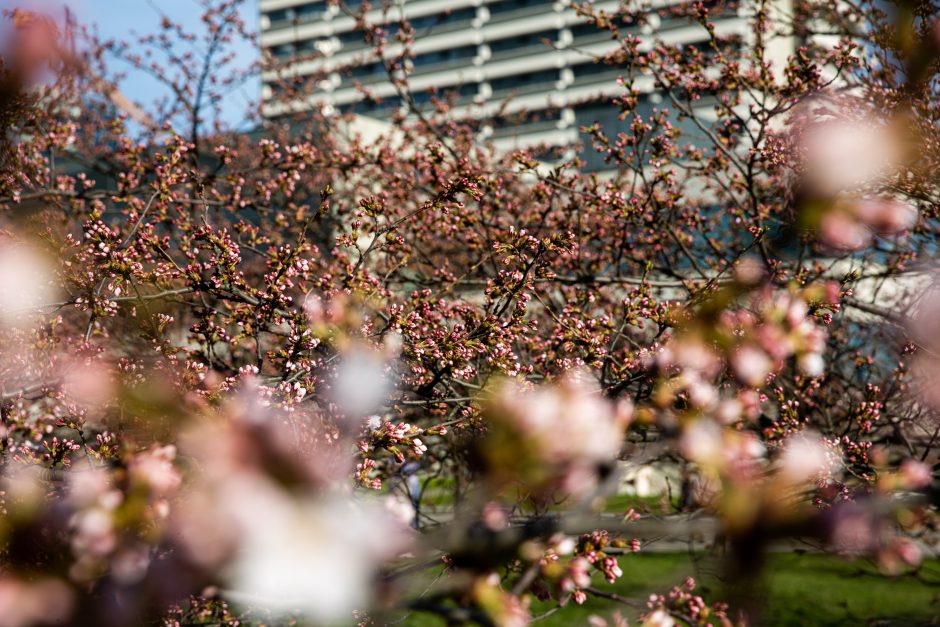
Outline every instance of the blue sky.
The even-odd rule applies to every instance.
[[[201,6],[198,0],[0,0],[0,8],[7,9],[20,6],[50,13],[60,21],[66,6],[70,7],[81,23],[97,25],[98,30],[103,38],[127,39],[134,32],[141,34],[156,32],[163,12],[172,20],[181,23],[193,30],[197,30],[200,25]],[[135,71],[125,63],[113,67],[129,74],[121,85],[121,89],[128,98],[144,104],[159,97],[163,92],[156,81],[144,73]],[[251,102],[257,102],[261,82],[255,80],[245,85],[226,100],[224,118],[233,125],[241,120],[241,114]],[[245,0],[242,9],[243,17],[251,29],[257,29],[258,13],[257,0]],[[238,47],[239,62],[247,65],[254,61],[257,53],[251,45],[245,44]]]

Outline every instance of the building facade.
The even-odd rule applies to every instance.
[[[412,94],[419,105],[429,103],[431,90],[453,93],[456,99],[455,115],[467,114],[481,121],[481,134],[503,149],[540,144],[568,145],[578,141],[580,127],[597,123],[616,133],[617,111],[604,101],[624,91],[616,80],[623,70],[594,60],[618,47],[608,31],[599,29],[577,14],[565,0],[407,0],[384,14],[391,27],[402,12],[416,31],[415,55],[409,73]],[[349,111],[382,119],[401,103],[383,65],[377,62],[351,16],[321,0],[261,0],[261,45],[279,64],[263,75],[264,115],[270,119],[300,110],[317,100],[340,112]],[[652,1],[647,25],[621,24],[621,35],[636,35],[648,49],[656,40],[671,45],[696,46],[707,40],[705,29],[686,18],[671,18],[657,11],[676,0]],[[747,37],[748,17],[728,0],[710,3],[725,6],[716,28],[719,35]],[[277,81],[286,77],[318,76],[317,84],[299,102],[278,97]],[[662,100],[649,79],[639,108],[652,108]],[[594,7],[616,16],[618,1],[598,1]],[[371,23],[383,23],[382,10],[376,9],[367,14]],[[374,98],[364,99],[358,84],[367,87]],[[526,111],[524,119],[512,119],[513,112]],[[389,45],[388,56],[395,56],[395,45]],[[346,6],[354,9],[360,2],[351,1]]]

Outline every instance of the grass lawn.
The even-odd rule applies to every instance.
[[[755,603],[763,612],[760,624],[774,627],[864,625],[891,626],[940,625],[940,561],[934,560],[923,564],[919,579],[911,574],[893,578],[882,576],[868,563],[861,561],[851,562],[827,555],[787,553],[772,555],[763,581],[756,584]],[[701,555],[642,553],[620,557],[624,576],[614,585],[596,584],[597,588],[642,601],[652,592],[664,592],[688,575],[695,575],[699,584],[696,591],[708,601],[726,599],[715,563]],[[536,622],[547,627],[554,626],[585,625],[590,614],[608,615],[619,609],[635,626],[637,610],[614,601],[592,599],[582,607],[571,605]],[[443,626],[444,622],[430,615],[413,614],[399,625],[419,627]],[[553,605],[534,602],[531,610],[535,616],[551,609]]]

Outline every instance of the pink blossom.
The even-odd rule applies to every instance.
[[[0,240],[0,323],[13,326],[27,324],[42,312],[43,307],[55,302],[57,291],[52,265],[48,259],[31,247],[6,240]]]
[[[919,461],[911,459],[905,459],[901,464],[899,471],[899,476],[905,489],[919,489],[929,485],[933,478],[933,474],[930,468],[925,464]]]
[[[642,618],[641,627],[673,627],[676,625],[675,621],[669,613],[661,609],[657,609]]]
[[[75,601],[75,594],[68,585],[56,578],[43,577],[30,581],[22,581],[5,575],[0,578],[0,627],[29,627],[39,624],[53,624],[65,621],[70,614]]]
[[[858,250],[870,244],[872,238],[870,230],[861,222],[848,212],[840,209],[831,209],[822,217],[819,227],[819,238],[827,245],[840,250]]]
[[[804,183],[816,193],[825,196],[830,196],[880,182],[896,170],[901,159],[901,150],[895,128],[873,115],[859,116],[849,110],[849,106],[841,107],[839,103],[832,102],[829,116],[809,114],[814,118],[802,131],[800,138],[800,146],[804,159]],[[822,108],[823,101],[809,101],[807,108]],[[865,103],[850,103],[863,108]]]
[[[182,476],[173,464],[176,454],[176,446],[170,445],[160,447],[155,445],[146,451],[134,457],[129,465],[129,472],[132,479],[146,486],[158,497],[163,497],[175,492],[182,482]]]
[[[787,439],[783,446],[782,452],[778,460],[780,477],[789,483],[798,484],[806,482],[818,477],[827,475],[832,471],[834,464],[830,451],[822,442],[818,435],[811,433],[803,432]]]
[[[858,219],[873,229],[878,234],[893,235],[909,230],[916,224],[918,216],[917,210],[910,205],[906,203],[890,199],[880,199],[871,198],[858,200],[853,203],[853,210]]]
[[[773,367],[772,361],[766,354],[758,348],[753,346],[743,346],[736,350],[730,360],[736,376],[743,382],[753,387],[758,387],[762,385]]]

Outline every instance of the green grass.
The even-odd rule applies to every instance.
[[[747,599],[762,612],[759,624],[774,627],[865,625],[892,626],[940,625],[940,561],[934,560],[922,565],[919,579],[912,574],[886,578],[870,565],[861,561],[852,562],[826,555],[789,553],[772,555],[761,580],[751,582]],[[595,587],[643,602],[651,592],[665,592],[689,575],[696,576],[699,586],[696,591],[708,601],[728,599],[733,593],[719,580],[717,563],[699,554],[641,554],[621,556],[620,562],[625,575],[615,584],[598,583]],[[592,598],[583,607],[572,604],[535,624],[550,627],[585,625],[590,614],[608,615],[619,609],[635,626],[637,610],[614,601]],[[415,627],[443,626],[444,622],[430,615],[414,614],[400,624]],[[551,610],[552,604],[534,602],[531,608],[534,615]]]
[[[823,555],[790,555],[776,555],[771,563],[771,569],[763,588],[769,591],[761,601],[767,604],[767,623],[778,626],[870,624],[874,622],[885,625],[913,625],[940,624],[940,564],[936,561],[926,563],[919,574],[934,585],[919,580],[912,575],[893,578],[882,576],[871,566],[858,562],[850,562]]]

